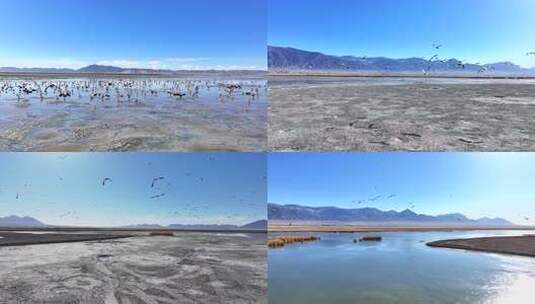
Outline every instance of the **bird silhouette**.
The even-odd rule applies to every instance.
[[[111,182],[112,180],[111,178],[107,177],[103,179],[102,182],[102,186],[105,186],[107,182]]]
[[[156,177],[152,179],[151,188],[154,188],[155,184],[157,181],[165,179],[165,177],[161,176],[160,177]]]

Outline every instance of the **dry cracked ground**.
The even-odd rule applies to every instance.
[[[285,77],[276,76],[269,79],[269,112],[268,145],[270,149],[282,151],[317,150],[364,151],[533,151],[535,147],[535,80],[445,79],[329,79]]]
[[[172,237],[136,237],[118,240],[11,247],[0,247],[0,303],[186,303],[266,303],[267,283],[266,234],[227,234],[185,233]]]

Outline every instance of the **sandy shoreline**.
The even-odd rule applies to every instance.
[[[532,257],[535,257],[535,236],[531,235],[525,235],[523,236],[492,237],[444,240],[430,242],[425,245],[432,247],[438,247],[456,249],[460,249],[493,253],[508,254]]]

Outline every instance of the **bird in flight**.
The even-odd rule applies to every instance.
[[[161,176],[160,177],[156,177],[152,179],[151,188],[154,188],[155,184],[157,181],[165,179],[165,177]]]
[[[107,182],[111,182],[112,180],[111,178],[107,177],[103,179],[102,182],[102,186],[105,186]]]
[[[166,195],[164,194],[166,193],[162,193],[160,194],[151,196],[150,199],[155,199],[160,198]]]

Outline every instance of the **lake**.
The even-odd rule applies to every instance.
[[[353,243],[353,239],[368,235],[363,233],[345,234],[323,233],[313,234],[321,237],[321,241],[298,244],[293,244],[277,249],[270,249],[268,255],[268,269],[269,303],[306,303],[310,304],[319,303],[474,303],[526,303],[535,297],[535,258],[522,257],[440,248],[433,248],[426,246],[426,242],[444,239],[507,235],[520,235],[534,232],[524,231],[471,231],[467,232],[395,232],[372,234],[383,236],[383,242],[361,242]]]

